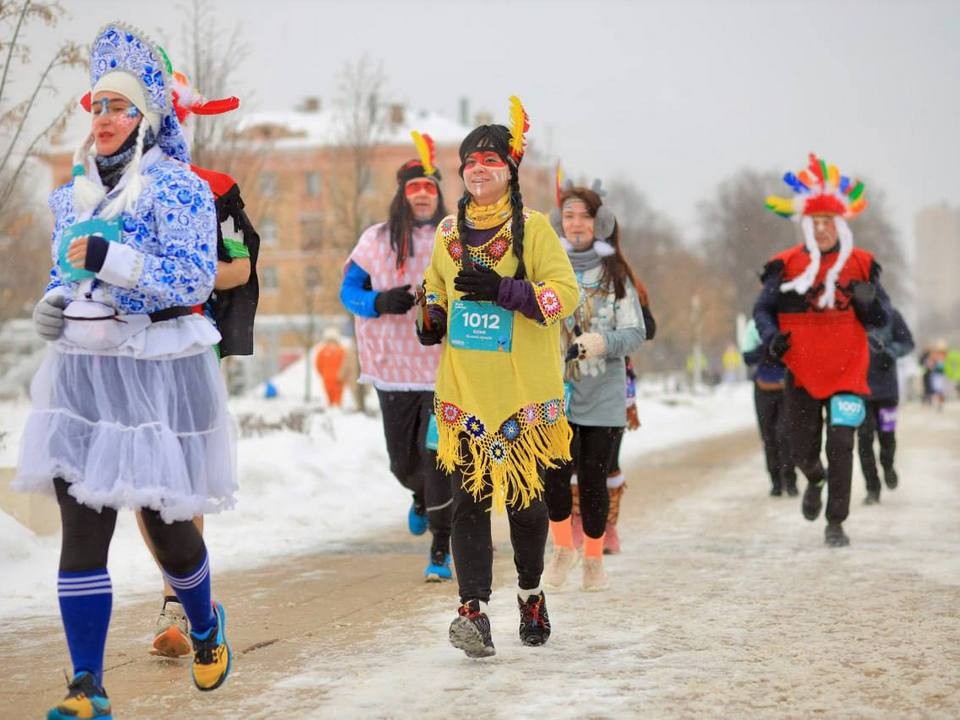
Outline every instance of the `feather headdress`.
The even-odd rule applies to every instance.
[[[510,105],[510,137],[509,154],[515,165],[519,166],[526,149],[526,134],[530,127],[529,117],[517,95],[509,97]]]
[[[795,193],[791,199],[771,195],[766,198],[766,208],[782,217],[797,220],[804,216],[815,215],[834,215],[849,219],[856,217],[867,207],[863,182],[850,179],[847,175],[842,175],[835,165],[830,165],[810,152],[808,167],[796,173],[788,172],[784,174],[783,180]]]
[[[436,172],[436,154],[435,143],[429,134],[421,134],[417,129],[410,132],[412,138],[422,165],[425,176],[433,176]]]

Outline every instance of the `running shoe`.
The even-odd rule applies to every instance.
[[[520,614],[519,637],[524,646],[539,646],[545,644],[551,635],[551,627],[543,591],[536,595],[529,595],[527,599],[523,600],[518,597],[518,605]]]
[[[68,685],[68,692],[65,698],[55,707],[49,710],[46,720],[74,720],[83,719],[112,720],[112,713],[111,704],[103,688],[99,686],[91,673],[83,671],[77,674]]]
[[[429,560],[424,572],[426,582],[439,582],[452,579],[451,556],[445,552],[441,550],[432,552]]]
[[[201,636],[192,631],[190,633],[194,651],[193,677],[196,687],[202,691],[208,691],[216,689],[226,680],[232,669],[232,653],[225,636],[226,615],[223,606],[218,602],[214,602],[213,607],[216,620],[216,625]]]
[[[492,639],[489,617],[482,611],[479,600],[470,600],[463,603],[458,610],[458,615],[451,624],[449,630],[449,638],[452,645],[461,650],[470,658],[479,658],[492,656],[496,653]]]
[[[189,637],[188,621],[179,600],[174,597],[166,597],[161,612],[156,623],[155,635],[152,643],[151,654],[164,657],[173,658],[187,656],[192,653],[191,644]]]

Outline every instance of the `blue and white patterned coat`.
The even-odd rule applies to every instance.
[[[161,154],[158,147],[149,152],[160,156],[142,172],[146,182],[132,213],[124,212],[120,215],[122,230],[120,243],[110,243],[106,261],[93,282],[97,299],[112,304],[120,314],[145,314],[172,307],[198,305],[206,301],[213,289],[217,262],[217,220],[213,196],[208,184],[195,175],[184,165]],[[73,200],[73,181],[51,192],[49,204],[55,220],[52,241],[53,266],[47,292],[58,291],[75,300],[82,283],[62,278],[57,262],[62,235],[72,225],[87,216],[78,216]],[[98,217],[106,203],[102,203],[91,216]]]

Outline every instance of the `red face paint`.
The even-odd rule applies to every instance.
[[[465,169],[478,165],[492,169],[505,168],[506,164],[498,154],[492,151],[478,151],[467,156],[464,165]]]
[[[422,193],[432,196],[437,196],[438,192],[437,185],[432,180],[424,179],[414,179],[406,182],[404,190],[405,196],[410,197]]]

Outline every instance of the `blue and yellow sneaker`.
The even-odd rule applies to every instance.
[[[428,530],[429,522],[425,506],[419,505],[415,499],[408,512],[408,528],[411,534],[418,536],[422,535]]]
[[[103,688],[97,684],[96,680],[92,674],[84,671],[77,674],[68,684],[68,694],[56,707],[51,709],[47,715],[47,720],[85,720],[89,719],[112,720],[112,713],[111,704]]]
[[[432,551],[429,561],[424,571],[425,582],[439,582],[452,579],[451,560],[451,556],[443,550]]]
[[[204,633],[204,637],[200,637],[191,630],[190,634],[194,650],[193,677],[196,687],[202,691],[209,691],[218,688],[227,678],[232,668],[232,654],[225,636],[226,615],[223,606],[218,602],[213,602],[213,608],[217,622],[216,626]]]

